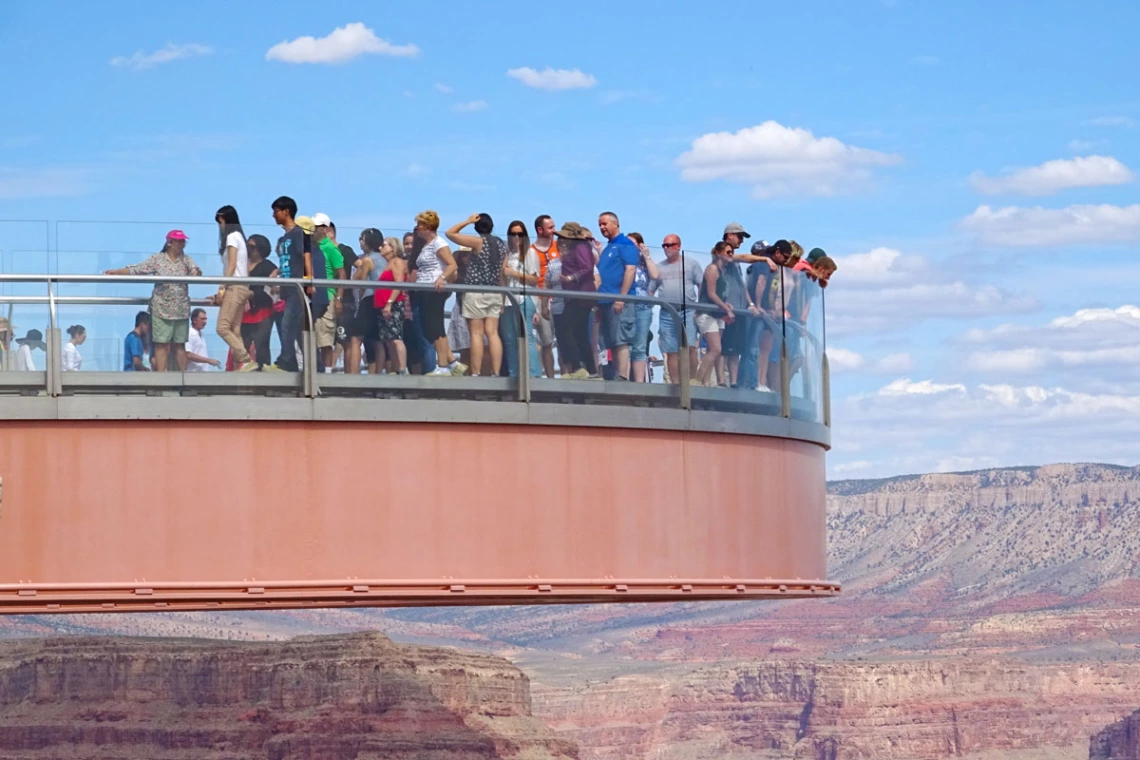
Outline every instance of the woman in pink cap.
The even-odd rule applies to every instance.
[[[187,366],[185,345],[189,335],[190,302],[187,283],[157,283],[154,287],[150,303],[151,327],[156,372],[167,370],[168,355],[173,351],[178,371],[185,371]],[[180,230],[173,230],[168,233],[163,250],[139,264],[106,271],[106,275],[201,276],[202,272],[193,259],[184,252],[187,236]]]

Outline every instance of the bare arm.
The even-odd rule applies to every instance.
[[[446,282],[450,281],[457,271],[457,265],[455,259],[448,246],[441,246],[437,252],[437,256],[444,262],[444,272],[436,279],[436,291],[441,290]]]
[[[216,367],[221,365],[219,360],[218,360],[205,357],[186,351],[187,360],[197,362],[195,363],[209,364]]]
[[[719,270],[715,264],[710,264],[705,271],[705,279],[706,291],[711,301],[721,308],[730,316],[734,315],[733,307],[729,304],[723,301],[716,293],[716,284],[721,274]]]
[[[733,257],[733,261],[751,263],[763,262],[767,263],[770,271],[776,271],[778,266],[770,257],[752,254],[735,254]]]
[[[407,268],[405,263],[399,259],[393,259],[389,267],[393,273],[393,282],[405,282],[407,275]],[[401,293],[399,289],[392,289],[391,294],[385,308],[386,311],[389,311],[392,303],[397,300]]]
[[[372,259],[366,255],[357,260],[360,262],[356,268],[352,278],[354,280],[365,280],[372,269],[373,265]]]
[[[475,235],[461,233],[461,230],[468,225],[476,222],[479,218],[480,214],[476,213],[471,215],[465,220],[454,225],[445,232],[445,236],[456,245],[468,247],[475,253],[482,251],[482,237]]]
[[[143,361],[143,357],[138,356],[134,356],[132,359],[132,366],[135,371],[150,371],[149,367],[146,366]]]
[[[660,279],[660,272],[656,264],[648,253],[647,251],[642,253],[647,273],[651,281]]]

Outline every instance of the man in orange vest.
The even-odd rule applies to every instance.
[[[555,223],[549,215],[541,215],[536,218],[534,225],[536,238],[531,248],[536,254],[540,264],[538,287],[545,287],[547,271],[550,261],[561,257],[554,239]],[[546,377],[554,379],[554,332],[552,320],[542,316],[541,311],[537,316],[537,333],[541,356],[541,360]],[[568,374],[562,367],[562,375]]]

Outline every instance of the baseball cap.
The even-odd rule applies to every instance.
[[[180,230],[172,230],[166,235],[166,240],[187,240],[188,238],[184,232]]]
[[[296,225],[302,228],[303,231],[308,234],[312,234],[315,228],[315,224],[313,219],[307,216],[299,216],[294,219]]]
[[[737,222],[730,222],[724,229],[724,234],[739,234],[746,238],[751,237],[749,233],[747,233],[742,225]]]
[[[328,215],[321,213],[316,213],[312,218],[313,227],[326,226],[331,226],[331,220]]]
[[[812,249],[807,256],[808,263],[814,263],[828,254],[822,249],[817,247]]]

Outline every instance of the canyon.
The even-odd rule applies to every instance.
[[[0,756],[8,760],[59,757],[81,760],[144,759],[151,760],[289,760],[297,757],[312,760],[480,760],[486,758],[517,758],[521,760],[568,760],[579,756],[573,741],[557,736],[530,715],[529,682],[524,673],[497,657],[394,643],[379,633],[301,638],[269,643],[224,643],[196,640],[93,638],[11,641],[0,644]]]
[[[963,757],[979,760],[1083,760],[1090,755],[1090,739],[1140,708],[1140,503],[1140,468],[1087,464],[1062,464],[829,484],[829,577],[845,584],[838,599],[801,601],[389,610],[311,610],[283,613],[201,613],[0,619],[1,636],[87,635],[186,636],[264,642],[306,634],[378,629],[399,642],[447,646],[504,657],[530,676],[533,714],[579,750],[583,760],[701,760],[715,758],[936,760]]]

